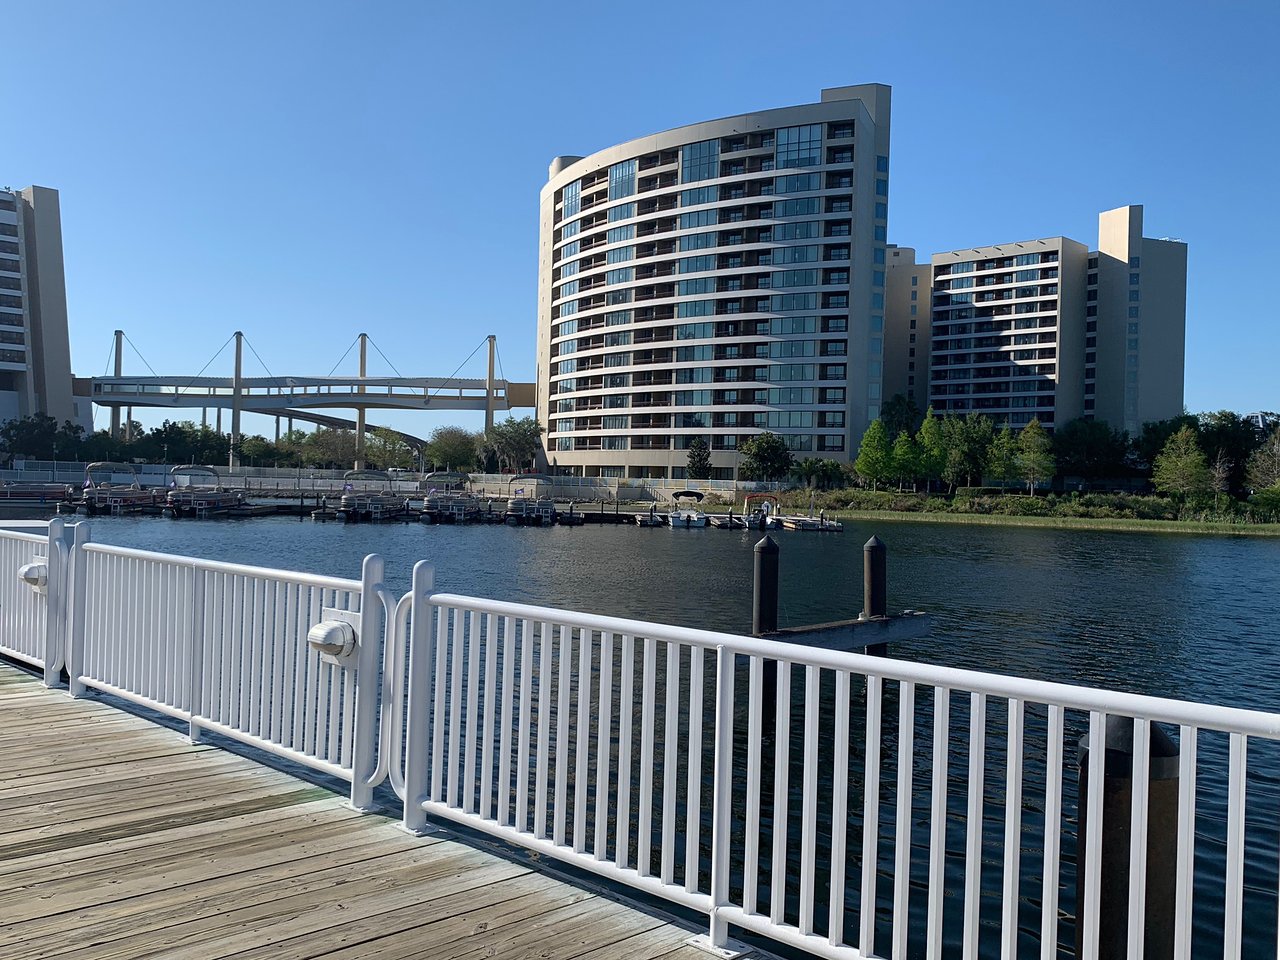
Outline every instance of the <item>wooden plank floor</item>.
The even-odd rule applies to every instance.
[[[706,960],[707,954],[685,945],[689,930],[440,834],[413,839],[385,818],[350,812],[332,792],[216,748],[188,743],[181,734],[89,699],[72,701],[64,691],[50,691],[14,667],[0,663],[0,955],[8,960],[55,957],[60,960],[173,958],[181,960],[323,958],[335,960],[459,959],[476,957]]]

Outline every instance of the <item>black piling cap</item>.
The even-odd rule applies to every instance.
[[[873,535],[864,545],[864,550],[883,549],[885,546],[884,542],[877,536]]]
[[[754,552],[758,554],[777,554],[781,551],[778,544],[771,536],[767,535],[759,541],[758,541],[754,548]]]

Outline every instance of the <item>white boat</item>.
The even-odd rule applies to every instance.
[[[87,464],[85,471],[85,480],[77,512],[84,515],[93,515],[103,513],[115,515],[140,512],[143,508],[154,506],[157,500],[156,491],[142,489],[136,469],[132,464],[104,461]],[[114,478],[118,474],[125,474],[131,478],[128,483],[117,483]]]
[[[344,493],[337,509],[337,518],[346,522],[377,522],[404,517],[408,512],[408,499],[402,495],[394,492],[391,478],[386,472],[375,470],[351,470],[344,474]],[[355,483],[375,481],[385,484],[385,489],[356,491]]]
[[[173,467],[170,471],[169,489],[165,500],[165,514],[175,517],[191,517],[202,518],[224,514],[233,507],[241,505],[243,498],[241,492],[228,490],[222,486],[220,475],[214,467],[200,465],[182,465]],[[197,483],[196,477],[211,478],[213,482]]]
[[[507,502],[504,518],[505,523],[512,526],[532,525],[537,526],[549,526],[554,523],[556,514],[554,501],[550,498],[511,497]]]
[[[702,493],[690,490],[683,490],[672,494],[673,505],[669,518],[671,528],[703,528],[708,526],[708,516],[697,507],[705,497]]]
[[[781,529],[783,525],[779,516],[779,501],[777,497],[771,494],[751,494],[744,497],[743,512],[745,521],[748,528],[762,530]]]
[[[430,493],[424,500],[423,511],[420,518],[423,523],[461,524],[479,519],[481,511],[480,503],[477,497],[467,492]]]

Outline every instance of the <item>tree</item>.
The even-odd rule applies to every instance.
[[[276,449],[274,445],[259,435],[242,437],[239,450],[242,462],[247,462],[250,466],[263,465],[274,461]],[[173,462],[179,462],[175,457]]]
[[[306,449],[306,456],[309,463],[317,467],[332,468],[347,468],[355,461],[356,445],[354,433],[350,430],[319,428],[309,436]]]
[[[920,473],[920,453],[917,445],[908,431],[904,429],[898,433],[891,451],[891,474],[898,481],[900,490],[904,483],[912,483],[913,490]]]
[[[1233,464],[1219,451],[1218,455],[1210,467],[1210,485],[1215,494],[1214,498],[1215,510],[1219,508],[1220,494],[1230,492],[1233,469]]]
[[[1250,457],[1247,463],[1247,480],[1254,490],[1263,490],[1280,485],[1280,427],[1277,427],[1256,451]]]
[[[41,414],[11,419],[0,428],[0,442],[10,457],[18,456],[38,460],[54,460],[58,426],[57,419]]]
[[[1015,460],[1020,475],[1028,484],[1030,494],[1034,497],[1036,485],[1044,481],[1051,480],[1055,472],[1055,462],[1052,452],[1052,440],[1045,432],[1037,419],[1032,419],[1023,429],[1018,438],[1018,450]]]
[[[941,423],[935,416],[931,405],[927,410],[916,437],[920,452],[920,476],[927,482],[941,479],[946,461],[946,446]]]
[[[952,486],[958,485],[963,479],[971,487],[975,477],[980,478],[984,470],[987,450],[991,442],[993,431],[990,421],[980,414],[972,413],[963,419],[949,415],[942,421],[941,428],[944,454],[942,476]]]
[[[1017,460],[1018,448],[1017,440],[1010,426],[1006,423],[999,433],[995,435],[988,449],[986,471],[984,476],[1004,486],[1020,477]]]
[[[1180,498],[1207,491],[1211,482],[1211,474],[1205,457],[1198,443],[1195,428],[1186,424],[1171,436],[1153,463],[1153,482],[1158,491]]]
[[[913,432],[918,429],[921,419],[920,411],[914,400],[900,393],[890,398],[881,408],[881,419],[884,420],[888,435],[894,437],[903,431]]]
[[[426,459],[437,468],[466,472],[472,470],[477,464],[480,435],[457,426],[443,426],[433,429],[424,452]]]
[[[1183,427],[1191,427],[1194,432],[1198,433],[1199,425],[1196,418],[1187,414],[1165,420],[1148,422],[1143,424],[1141,432],[1132,442],[1134,458],[1139,469],[1149,472],[1170,438]]]
[[[695,437],[689,441],[687,452],[687,475],[689,479],[700,480],[710,479],[712,468],[709,448],[705,440],[700,437]]]
[[[830,459],[815,457],[808,457],[794,463],[790,474],[811,489],[817,487],[826,489],[841,483],[844,474],[840,463]]]
[[[1246,469],[1249,458],[1264,440],[1264,435],[1254,423],[1231,411],[1222,410],[1214,412],[1203,413],[1198,416],[1198,439],[1200,447],[1215,463],[1220,459],[1230,464],[1228,487],[1232,492],[1243,492],[1246,479]]]
[[[740,444],[739,449],[741,456],[739,472],[743,479],[776,480],[783,478],[789,473],[793,463],[793,455],[782,438],[776,434],[766,431],[748,439]]]
[[[483,444],[494,453],[500,469],[516,472],[531,468],[541,447],[542,425],[532,417],[524,417],[495,422],[485,434]]]
[[[395,432],[385,427],[378,427],[366,440],[366,458],[370,463],[383,470],[395,469],[407,469],[413,465],[413,452],[407,443]]]
[[[1129,445],[1127,434],[1113,429],[1103,422],[1075,419],[1057,429],[1053,437],[1053,449],[1059,472],[1064,476],[1079,477],[1090,482],[1127,475],[1126,459]]]
[[[883,420],[875,419],[869,426],[863,436],[855,462],[855,468],[860,476],[871,481],[873,490],[876,489],[877,483],[892,476],[893,464],[891,446]]]

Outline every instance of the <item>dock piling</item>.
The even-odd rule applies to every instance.
[[[776,541],[767,535],[754,546],[754,565],[752,623],[752,632],[756,635],[775,632],[778,628],[779,560],[780,549]]]

